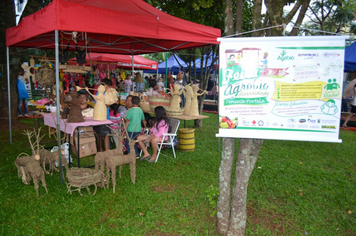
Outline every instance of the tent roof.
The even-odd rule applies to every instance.
[[[95,62],[110,63],[116,63],[118,67],[132,68],[132,56],[130,55],[108,54],[96,53],[91,53],[88,55],[86,55],[86,62],[88,63],[91,61]],[[158,62],[151,60],[145,58],[137,55],[135,55],[134,58],[134,68],[143,70],[148,69],[152,70],[157,70],[158,64]],[[72,58],[71,60],[76,61],[76,58]]]
[[[174,51],[189,48],[205,46],[218,43],[217,38],[221,36],[221,30],[191,22],[167,14],[140,0],[53,0],[49,5],[33,14],[26,17],[21,21],[19,25],[6,30],[6,44],[10,47],[27,47],[46,49],[55,49],[55,30],[60,30],[59,37],[60,45],[70,43],[70,49],[75,51],[75,43],[72,39],[72,32],[78,32],[78,46],[88,46],[88,52],[96,52],[122,54],[141,54],[165,51]]]
[[[158,73],[160,74],[164,74],[166,71],[166,63],[167,65],[167,71],[175,72],[176,74],[179,70],[181,64],[186,70],[188,67],[188,66],[176,53],[175,56],[173,55],[166,60],[158,64]],[[156,73],[157,68],[156,70],[152,71],[143,71],[146,73]],[[176,61],[178,60],[178,62]],[[177,60],[176,59],[177,57]]]
[[[344,69],[345,72],[352,72],[356,71],[356,43],[354,43],[352,44],[346,48],[345,49]]]

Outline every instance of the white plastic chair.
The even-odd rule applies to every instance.
[[[160,143],[158,143],[158,147],[156,161],[154,162],[157,162],[163,145],[171,145],[173,151],[174,157],[175,159],[176,157],[176,155],[174,147],[174,139],[177,135],[177,132],[180,124],[180,120],[172,118],[168,118],[169,125],[170,129],[170,133],[166,133],[164,134]],[[142,151],[142,150],[141,150],[140,155],[141,157]],[[165,140],[167,136],[168,138],[169,139]],[[166,155],[164,154],[162,154],[162,155]]]

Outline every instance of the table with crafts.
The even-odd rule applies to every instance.
[[[80,157],[85,156],[89,154],[95,154],[97,150],[96,147],[95,136],[93,131],[89,131],[85,128],[104,125],[109,125],[113,123],[109,120],[101,121],[94,121],[92,117],[84,117],[85,121],[77,123],[67,123],[67,119],[60,119],[60,130],[74,139],[77,145],[77,150],[76,150],[78,162],[76,167],[80,167]],[[44,124],[50,127],[57,128],[57,113],[43,113],[44,120]],[[71,158],[69,158],[69,164],[75,165],[71,162]],[[93,136],[94,138],[94,144],[93,141]],[[92,132],[91,134],[88,132]],[[73,152],[74,154],[74,149]]]
[[[184,129],[186,125],[185,122],[187,120],[193,120],[209,118],[210,117],[205,115],[193,116],[186,115],[174,116],[169,116],[168,114],[168,117],[177,119],[182,120],[184,120]],[[150,110],[143,110],[144,113],[154,114],[155,113]]]

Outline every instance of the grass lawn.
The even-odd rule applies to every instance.
[[[31,152],[27,139],[20,130],[13,131],[13,145],[9,144],[9,132],[0,132],[1,163],[0,168],[0,235],[215,235],[215,217],[211,216],[214,210],[209,204],[209,196],[215,191],[210,188],[218,186],[218,171],[222,152],[218,150],[219,140],[215,136],[218,130],[218,119],[216,114],[205,114],[211,117],[203,120],[204,127],[195,129],[196,152],[178,152],[175,160],[170,149],[163,150],[168,156],[160,156],[158,163],[154,164],[139,160],[136,165],[136,184],[131,184],[129,166],[124,166],[121,180],[117,174],[116,194],[113,193],[112,188],[106,189],[99,188],[95,196],[89,196],[84,188],[82,198],[77,191],[69,195],[65,184],[60,184],[59,172],[52,175],[46,175],[48,195],[40,185],[40,197],[36,198],[36,192],[33,185],[24,185],[18,176],[14,162],[19,152]],[[342,130],[339,137],[344,140],[342,144],[265,140],[249,183],[248,198],[248,206],[247,235],[356,235],[356,132]],[[20,121],[32,130],[32,119],[25,119]],[[92,157],[82,159],[82,163],[92,164]],[[193,127],[193,121],[186,121],[187,127]],[[237,154],[238,138],[235,145]]]

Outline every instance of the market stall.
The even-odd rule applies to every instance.
[[[87,53],[94,52],[137,55],[165,51],[175,51],[190,48],[207,46],[218,43],[217,39],[221,34],[219,29],[205,26],[177,18],[167,14],[140,0],[109,0],[105,1],[95,0],[53,0],[50,4],[37,12],[24,18],[19,25],[6,30],[6,43],[7,47],[49,49],[55,50],[56,58],[55,69],[57,96],[59,102],[59,63],[60,53],[65,60],[65,50],[76,51],[82,56]],[[59,106],[57,103],[57,122],[58,140],[60,140]],[[10,143],[12,142],[11,129],[11,119],[9,119],[10,135]],[[9,92],[9,108],[10,106],[10,90]],[[10,76],[8,72],[8,85]],[[7,48],[7,56],[10,49]],[[9,66],[9,56],[7,62]]]

